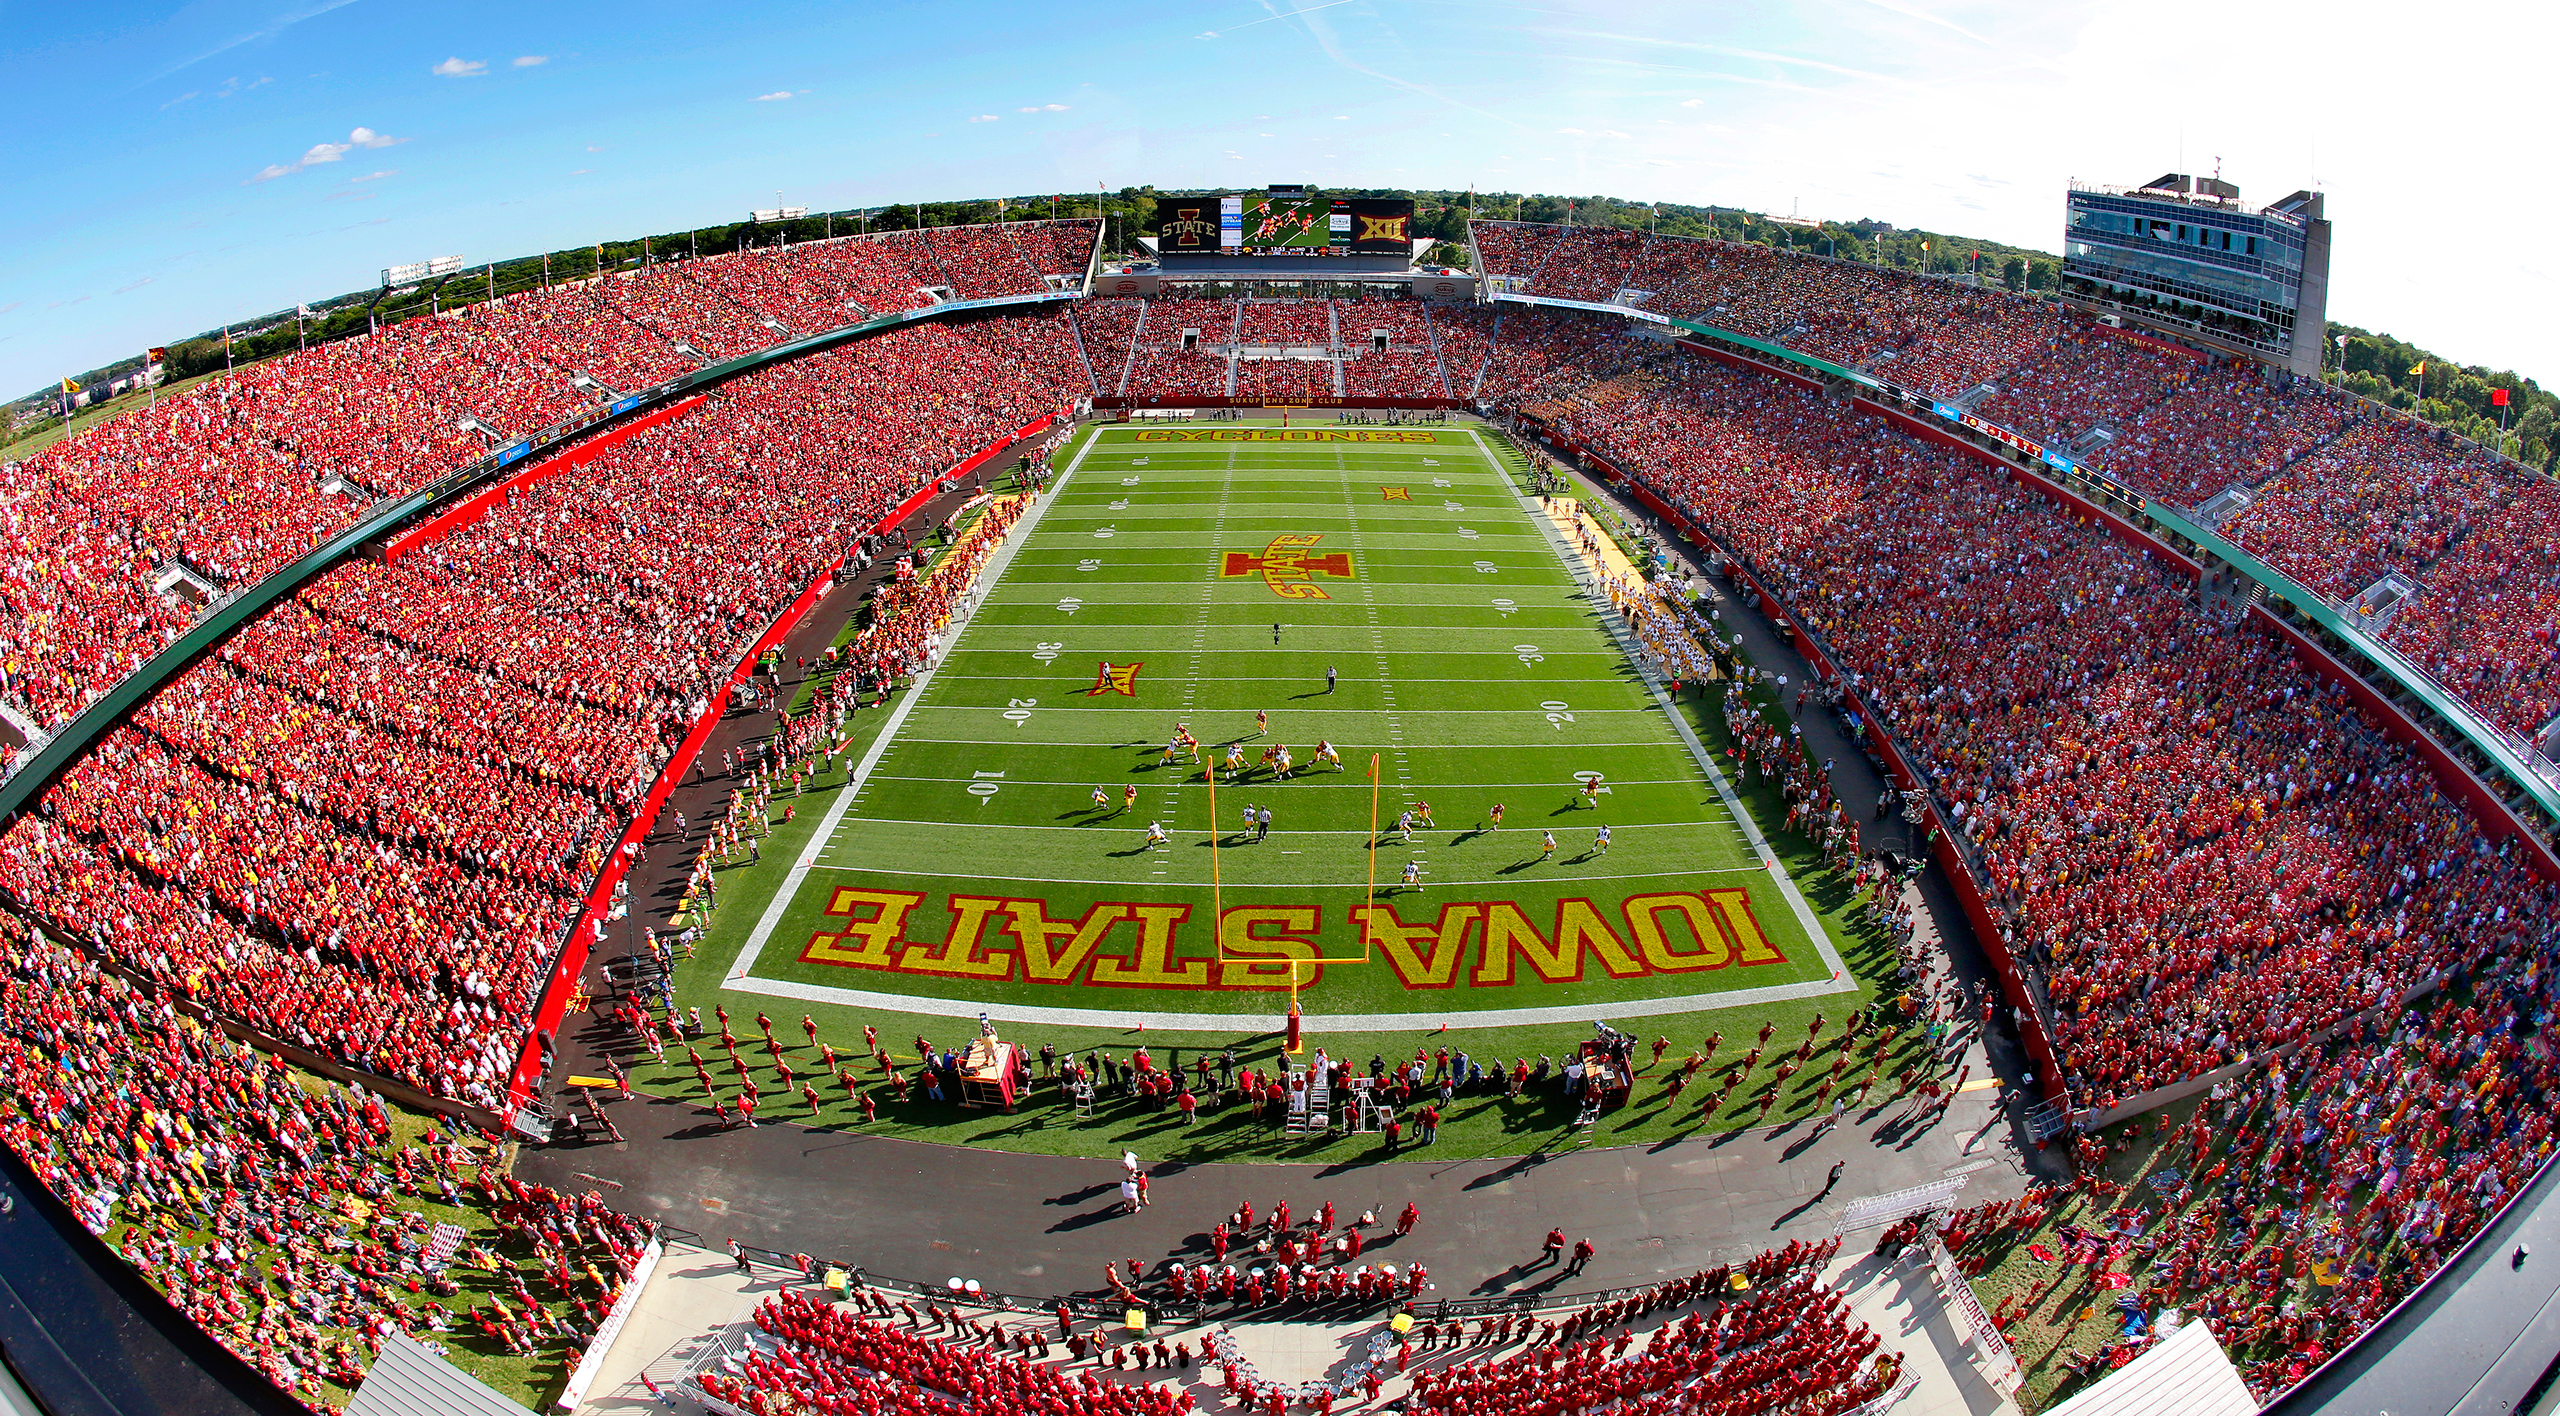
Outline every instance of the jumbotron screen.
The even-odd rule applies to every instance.
[[[1335,256],[1410,256],[1415,203],[1408,199],[1329,198],[1315,193],[1263,193],[1159,199],[1156,232],[1161,256],[1274,255]]]

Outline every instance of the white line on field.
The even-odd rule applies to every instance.
[[[853,799],[887,751],[909,712],[921,699],[935,670],[929,666],[919,675],[888,721],[878,732],[866,754],[846,780],[801,857],[795,861],[732,966],[730,979],[745,978],[826,844],[832,837]],[[981,570],[989,585],[996,584],[1018,548],[1027,542],[1048,507],[1054,504],[1056,490],[1068,483],[1097,439],[1088,439],[1053,484],[1050,496],[1038,502],[1010,530],[1004,543]]]
[[[1033,1025],[1123,1029],[1140,1024],[1152,1031],[1174,1030],[1231,1034],[1247,1029],[1278,1032],[1284,1023],[1280,1014],[1259,1012],[1189,1013],[1043,1007],[851,989],[758,977],[730,979],[726,988],[761,995],[937,1017],[974,1018],[980,1015]],[[1509,1027],[1657,1016],[1754,1006],[1839,992],[1842,987],[1826,979],[1729,991],[1530,1008],[1307,1015],[1301,1021],[1306,1028],[1336,1033],[1428,1031],[1442,1019],[1455,1028]]]
[[[1766,838],[1720,768],[1649,670],[1642,670],[1645,681],[1680,739],[1712,782],[1749,843],[1833,975],[1832,986],[1842,989],[1855,987],[1821,923],[1802,896],[1791,875],[1777,859]],[[1606,603],[1605,594],[1580,563],[1558,525],[1548,518],[1534,497],[1514,489],[1524,512],[1547,536],[1566,565],[1593,595],[1595,605]],[[1604,616],[1603,623],[1623,649],[1630,664],[1643,664],[1629,635],[1614,613]]]

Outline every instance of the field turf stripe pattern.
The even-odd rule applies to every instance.
[[[1358,1030],[1428,1015],[1466,1026],[1641,1016],[1823,995],[1853,987],[1829,941],[1704,750],[1639,664],[1605,597],[1565,561],[1563,543],[1469,429],[1383,430],[1407,441],[1316,440],[1211,424],[1207,430],[1110,427],[1090,432],[996,563],[976,611],[854,772],[729,970],[725,988],[817,1003],[1080,1026],[1231,1027],[1281,1012],[1294,969],[1311,1022]],[[1241,742],[1247,771],[1210,787],[1188,753],[1164,757],[1179,722],[1211,765]],[[1278,781],[1261,755],[1285,743],[1297,770]],[[1433,820],[1399,833],[1396,818],[1427,801]],[[1247,807],[1271,811],[1269,834],[1243,829]],[[1341,768],[1312,763],[1319,738],[1339,748]],[[1371,758],[1378,768],[1373,896]]]

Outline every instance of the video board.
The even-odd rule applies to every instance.
[[[1161,256],[1410,256],[1415,204],[1409,199],[1338,198],[1307,192],[1273,192],[1158,199],[1156,233]]]

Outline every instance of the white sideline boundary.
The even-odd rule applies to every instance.
[[[939,668],[955,654],[965,622],[954,629],[940,660],[920,673],[845,782],[805,848],[775,892],[724,980],[724,986],[739,988],[820,856],[833,838],[841,820],[892,743]],[[1008,531],[1005,543],[980,571],[985,586],[993,587],[1081,465],[1088,452],[1102,441],[1098,425],[1031,511]],[[972,603],[983,606],[983,594]]]
[[[1532,496],[1515,488],[1513,492],[1529,519],[1544,532],[1569,570],[1592,598],[1593,607],[1630,663],[1637,666],[1657,704],[1733,816],[1749,844],[1832,973],[1830,981],[1816,992],[1850,991],[1858,987],[1830,942],[1826,931],[1714,759],[1664,691],[1658,675],[1645,664],[1630,631],[1559,528]],[[1471,426],[1467,430],[1483,450],[1483,434]],[[1494,462],[1493,453],[1484,451],[1487,462]]]

